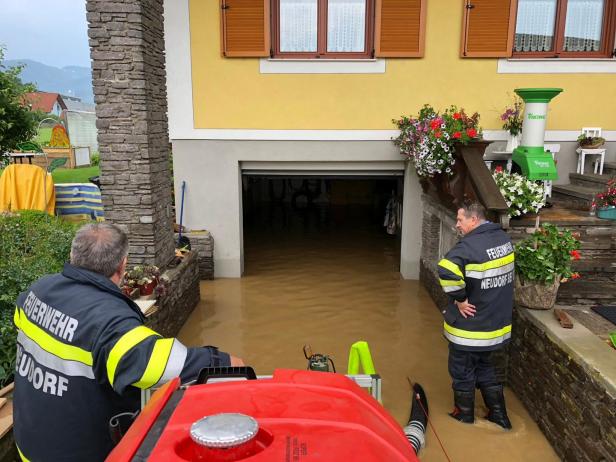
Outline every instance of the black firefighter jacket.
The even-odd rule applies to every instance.
[[[60,462],[65,461],[86,462],[102,461],[113,447],[108,428],[108,419],[121,412],[134,412],[140,408],[140,389],[148,389],[179,375],[183,381],[195,379],[201,368],[213,365],[230,365],[229,355],[211,348],[187,348],[174,338],[164,338],[144,325],[144,318],[136,304],[124,296],[110,280],[99,274],[66,264],[62,273],[43,277],[19,296],[14,319],[18,329],[14,400],[14,434],[16,443],[23,459],[33,462],[46,461]]]
[[[450,299],[445,312],[444,334],[454,347],[461,350],[486,351],[498,349],[510,340],[513,299],[514,264],[514,250],[509,236],[496,224],[488,222],[479,226],[462,238],[446,255],[438,264],[438,272],[441,286]],[[474,317],[463,318],[454,302],[467,300],[477,308]]]

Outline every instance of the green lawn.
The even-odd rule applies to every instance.
[[[98,166],[89,167],[70,169],[58,168],[52,172],[54,183],[85,183],[89,182],[88,178],[94,176],[99,175],[100,171]]]
[[[50,141],[51,140],[52,128],[41,128],[38,133],[35,137],[33,141],[34,141],[43,146],[47,145]]]

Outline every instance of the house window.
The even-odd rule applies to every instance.
[[[517,14],[513,50],[513,57],[610,57],[612,53],[612,47],[614,35],[614,17],[616,11],[610,0],[518,0]]]
[[[310,59],[321,58],[362,59],[374,57],[401,58],[423,58],[425,38],[425,21],[427,0],[220,0],[221,12],[221,54],[227,58],[265,57]]]
[[[279,58],[303,58],[307,59],[318,58],[369,58],[373,56],[373,27],[374,21],[373,0],[273,0],[272,47],[273,56]]]

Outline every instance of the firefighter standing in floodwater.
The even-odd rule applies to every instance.
[[[466,423],[474,423],[474,409],[475,387],[479,388],[488,410],[487,419],[506,429],[512,429],[506,410],[502,385],[498,380],[490,358],[491,352],[503,347],[510,340],[513,299],[514,253],[510,238],[499,225],[486,221],[484,207],[477,203],[466,203],[458,210],[456,228],[463,236],[438,264],[438,270],[441,286],[450,299],[445,312],[444,333],[449,342],[449,372],[452,378],[454,394],[454,410],[450,415],[457,420]]]

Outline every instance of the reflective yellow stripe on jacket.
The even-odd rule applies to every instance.
[[[444,332],[447,339],[453,343],[460,345],[481,347],[497,345],[504,342],[511,337],[511,324],[497,330],[488,332],[480,331],[469,331],[453,327],[445,322],[444,323]]]
[[[75,346],[66,344],[56,339],[38,326],[30,321],[22,309],[17,306],[14,316],[14,322],[17,328],[44,350],[65,360],[76,361],[91,366],[93,365],[93,358],[92,353]]]
[[[465,266],[465,273],[467,277],[478,279],[483,279],[483,278],[496,276],[504,274],[514,270],[514,253],[510,253],[510,254],[500,258],[479,264],[469,264]]]
[[[22,461],[23,462],[30,462],[23,454],[18,446],[16,444],[16,447],[18,451],[20,458]]]
[[[116,370],[123,357],[135,346],[147,338],[153,336],[160,336],[156,332],[144,326],[138,326],[124,334],[116,343],[112,349],[107,360],[106,367],[109,382],[113,387],[114,383]]]
[[[170,356],[173,345],[174,339],[170,338],[158,339],[155,344],[149,360],[143,375],[139,381],[133,384],[135,386],[142,389],[146,389],[151,387],[157,383],[162,376]]]
[[[461,269],[458,265],[451,261],[444,258],[440,261],[439,260],[438,266],[440,266],[448,270],[461,278],[465,277],[464,276]]]

